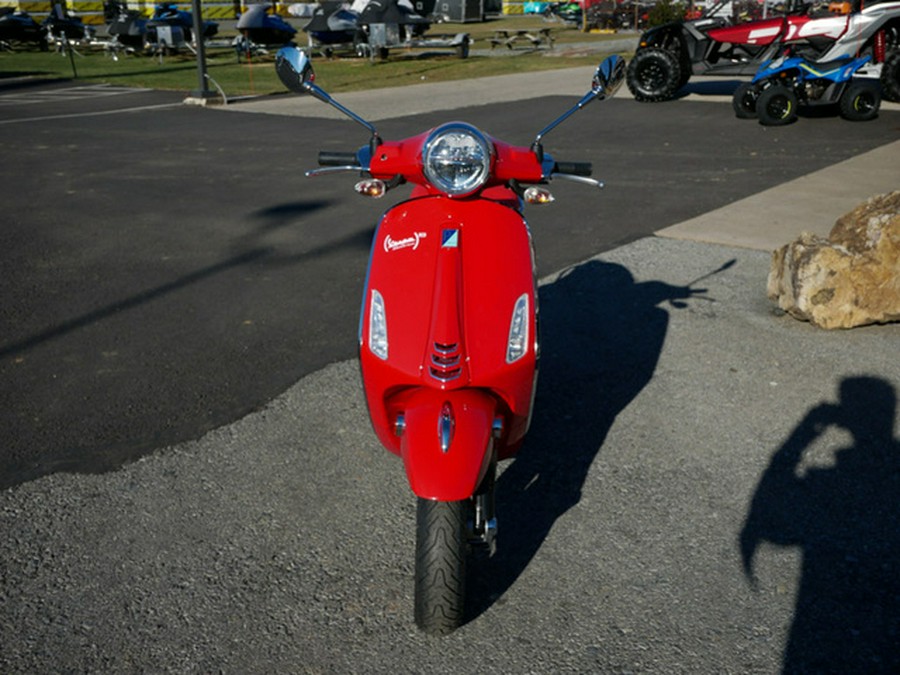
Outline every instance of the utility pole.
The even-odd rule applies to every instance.
[[[190,93],[190,98],[197,99],[202,103],[216,94],[207,87],[207,80],[205,50],[204,46],[201,7],[201,0],[192,0],[193,26],[194,38],[196,49],[198,81],[198,88]]]

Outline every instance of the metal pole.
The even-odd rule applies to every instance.
[[[207,86],[205,51],[203,38],[201,0],[192,0],[193,26],[194,37],[196,48],[198,83],[197,90],[191,92],[191,97],[204,100],[214,96],[215,92],[211,91]]]

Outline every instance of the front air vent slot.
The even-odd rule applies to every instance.
[[[458,378],[461,374],[462,370],[461,366],[462,354],[459,344],[445,344],[434,342],[431,357],[431,363],[430,372],[432,377],[442,382],[446,382]]]

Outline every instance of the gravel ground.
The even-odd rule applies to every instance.
[[[264,409],[195,442],[171,447],[112,473],[97,475],[54,474],[0,493],[0,669],[4,672],[329,672],[544,673],[554,672],[770,673],[830,650],[816,641],[827,638],[842,649],[838,666],[861,672],[896,671],[898,658],[877,641],[896,638],[900,601],[896,593],[898,461],[896,393],[900,384],[900,324],[828,333],[776,313],[763,294],[770,256],[766,253],[650,237],[587,261],[542,285],[543,360],[537,408],[529,442],[499,478],[500,551],[472,573],[470,621],[447,639],[425,638],[412,624],[413,501],[398,460],[380,449],[368,425],[355,361],[336,363],[300,381]],[[808,485],[787,519],[824,532],[829,548],[774,530],[781,496],[757,487],[770,460],[810,411],[825,403],[859,412],[840,390],[849,383],[868,385],[865,410],[879,411],[862,425],[845,414],[809,443],[797,476],[835,476],[847,504],[865,503],[865,519],[848,506],[815,511],[823,498]],[[877,590],[847,579],[846,565],[872,558],[890,584]],[[755,586],[743,571],[738,542],[744,524],[755,555]],[[690,298],[687,283],[734,260],[726,269],[697,283]],[[850,446],[857,463],[836,461],[835,450]],[[868,445],[894,452],[859,462]],[[747,517],[756,493],[756,509],[770,518]],[[883,434],[893,422],[893,446]]]

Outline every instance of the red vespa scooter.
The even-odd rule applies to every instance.
[[[612,97],[624,78],[624,61],[613,55],[597,68],[591,89],[577,104],[540,132],[531,147],[514,147],[462,122],[452,122],[400,141],[383,141],[372,125],[335,101],[316,84],[307,54],[291,46],[279,50],[275,65],[282,82],[293,91],[310,94],[341,111],[370,131],[371,141],[354,153],[320,152],[319,164],[328,167],[307,172],[307,177],[345,171],[364,175],[355,191],[374,198],[406,182],[414,184],[409,199],[386,211],[374,237],[360,321],[360,358],[367,405],[375,433],[386,449],[402,457],[411,490],[418,496],[415,578],[415,622],[430,634],[450,633],[463,622],[467,557],[474,547],[494,551],[496,530],[493,487],[497,462],[514,456],[528,430],[534,396],[538,357],[537,302],[533,250],[521,203],[544,204],[554,199],[544,184],[559,177],[602,188],[590,175],[591,163],[556,162],[542,150],[543,136],[590,101]]]

